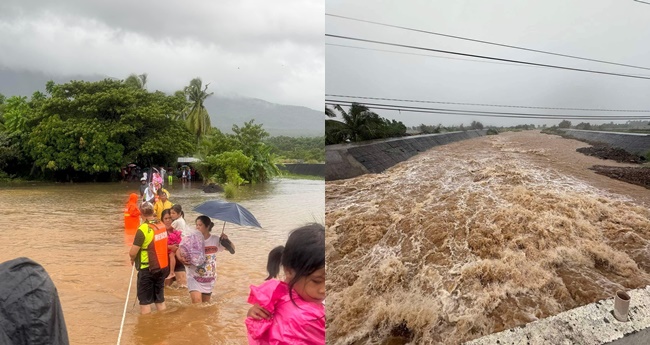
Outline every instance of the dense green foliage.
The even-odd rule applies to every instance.
[[[132,162],[141,167],[173,164],[179,156],[199,156],[204,162],[197,164],[200,174],[210,180],[236,187],[244,183],[264,182],[279,174],[276,155],[281,155],[285,158],[324,161],[324,138],[292,138],[284,137],[270,138],[262,126],[251,121],[232,128],[233,134],[225,134],[211,126],[203,101],[211,94],[197,77],[186,87],[170,96],[160,91],[150,92],[146,89],[147,74],[132,74],[125,81],[108,79],[96,82],[73,81],[59,85],[51,81],[46,84],[47,94],[35,92],[31,98],[14,96],[8,98],[0,94],[0,177],[23,177],[70,181],[105,181],[117,179],[123,167]]]
[[[320,163],[325,161],[325,149],[324,151],[325,139],[323,136],[319,137],[296,137],[279,136],[265,139],[264,142],[272,147],[272,152],[281,159],[296,160],[302,161],[308,163]]]
[[[199,154],[202,160],[197,166],[200,174],[207,177],[212,182],[227,183],[238,186],[244,183],[252,183],[263,182],[281,173],[275,163],[276,159],[270,146],[263,142],[269,135],[260,124],[255,124],[253,119],[240,127],[234,124],[232,130],[235,134],[225,134],[214,127],[210,134],[205,136],[199,145]]]
[[[4,102],[1,115],[3,124],[0,134],[0,167],[8,174],[22,176],[41,174],[45,177],[60,180],[108,180],[116,177],[121,167],[129,163],[135,163],[142,166],[172,162],[179,156],[193,153],[195,149],[194,138],[182,122],[174,119],[187,105],[186,99],[176,96],[168,96],[161,92],[148,92],[143,88],[147,78],[141,76],[141,84],[136,84],[132,77],[130,82],[108,79],[96,82],[73,81],[63,84],[47,83],[48,96],[36,91],[29,102],[25,97],[11,97]]]
[[[325,120],[325,127],[326,135],[325,140],[326,144],[336,144],[350,141],[355,142],[367,140],[404,136],[406,133],[406,126],[401,122],[386,119],[369,110],[369,108],[361,104],[353,103],[347,112],[337,104],[334,108],[341,114],[343,121],[329,119]],[[326,110],[326,114],[330,117],[334,112]]]

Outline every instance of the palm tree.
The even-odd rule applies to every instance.
[[[347,113],[339,104],[333,107],[341,113],[343,121],[331,120],[326,120],[326,139],[329,143],[338,142],[349,140],[354,142],[372,139],[376,137],[376,131],[383,123],[382,119],[375,113],[370,111],[367,107],[357,103],[352,103]]]
[[[204,106],[205,99],[214,93],[206,93],[209,83],[204,86],[203,88],[201,78],[194,78],[184,90],[186,95],[191,103],[185,111],[188,129],[197,137],[197,143],[201,137],[209,133],[211,126],[210,118],[206,108]]]
[[[325,115],[328,117],[332,118],[336,117],[336,115],[334,111],[326,106],[325,109]]]

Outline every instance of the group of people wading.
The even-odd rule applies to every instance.
[[[192,303],[209,302],[216,282],[216,254],[227,249],[220,242],[229,238],[224,233],[219,236],[211,234],[214,224],[207,215],[197,217],[193,229],[186,223],[181,205],[170,203],[168,192],[161,187],[156,192],[157,197],[153,204],[146,199],[138,206],[139,198],[135,193],[131,194],[125,210],[125,224],[133,223],[138,217],[143,221],[137,228],[129,255],[132,263],[138,271],[137,282],[137,293],[141,314],[151,313],[153,303],[158,311],[166,309],[164,294],[165,286],[176,280],[177,284],[188,288]],[[292,231],[285,245],[276,247],[269,253],[267,265],[268,275],[265,282],[258,286],[251,286],[248,301],[252,305],[248,311],[245,323],[247,328],[249,344],[325,344],[325,254],[324,227],[319,224],[308,224]],[[193,265],[183,252],[181,243],[197,233],[202,234],[205,259],[202,264]],[[277,280],[281,266],[284,271],[285,280]],[[229,250],[234,254],[234,246],[231,242]]]

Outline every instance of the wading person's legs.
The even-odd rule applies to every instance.
[[[201,303],[202,301],[202,296],[201,292],[197,291],[190,291],[190,295],[192,303]]]
[[[137,282],[137,296],[139,301],[141,314],[147,314],[151,313],[151,304],[154,303],[154,281],[153,277],[151,273],[148,269],[143,269],[138,271]]]
[[[166,306],[164,302],[164,293],[165,279],[169,273],[169,267],[157,271],[153,274],[155,281],[153,288],[154,288],[154,302],[158,311],[166,310]]]

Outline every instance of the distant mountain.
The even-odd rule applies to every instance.
[[[64,76],[58,75],[48,75],[39,72],[23,71],[19,71],[4,69],[0,67],[0,93],[8,97],[13,96],[30,96],[36,91],[45,92],[45,86],[48,80],[52,80],[56,83],[65,83],[74,80],[99,81],[105,79],[105,76],[97,75],[68,75]]]
[[[231,132],[233,123],[241,127],[246,122],[255,119],[255,123],[264,124],[264,129],[274,136],[284,135],[289,136],[324,136],[324,117],[323,112],[305,107],[276,104],[259,99],[240,97],[226,97],[215,94],[208,98],[204,104],[210,115],[212,125],[225,132]],[[69,75],[65,76],[47,75],[39,72],[17,71],[0,68],[0,93],[8,97],[15,95],[30,96],[36,91],[45,92],[45,83],[51,79],[57,83],[63,83],[73,80],[99,81],[107,76],[95,75]]]
[[[206,99],[204,104],[210,115],[212,125],[226,132],[230,132],[233,124],[240,126],[245,122],[255,118],[255,123],[264,125],[264,129],[274,136],[282,135],[291,136],[324,136],[324,113],[305,107],[275,104],[258,99],[248,98],[235,98],[223,97],[216,94]]]

